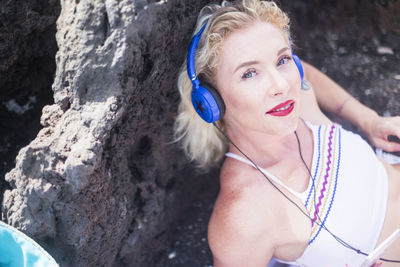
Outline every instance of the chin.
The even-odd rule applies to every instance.
[[[299,116],[297,115],[295,116],[291,116],[284,120],[281,118],[274,123],[273,128],[273,133],[276,135],[282,136],[286,136],[294,133],[296,130],[298,126],[299,122]]]

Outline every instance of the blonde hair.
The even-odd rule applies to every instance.
[[[282,33],[288,44],[290,43],[289,24],[289,19],[285,13],[273,2],[256,0],[241,0],[234,3],[223,1],[221,5],[214,4],[206,6],[201,10],[197,22],[195,31],[193,35],[197,33],[206,22],[207,24],[196,50],[195,61],[195,65],[196,73],[202,83],[207,82],[215,88],[215,79],[214,75],[218,61],[218,56],[224,41],[228,35],[237,30],[245,27],[257,22],[266,22],[271,24],[282,31]],[[192,83],[187,74],[186,60],[181,68],[178,80],[178,87],[181,99],[178,110],[178,115],[175,121],[175,131],[174,136],[176,141],[181,141],[184,150],[190,160],[196,162],[200,168],[204,168],[218,164],[228,148],[228,144],[226,140],[213,125],[202,120],[193,107],[191,100]],[[224,122],[222,118],[216,123],[220,128],[224,129]]]

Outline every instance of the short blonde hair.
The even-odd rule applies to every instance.
[[[218,56],[224,41],[232,32],[250,25],[256,22],[267,22],[280,29],[288,44],[290,44],[289,19],[285,13],[273,2],[269,1],[251,0],[241,0],[234,3],[224,1],[221,5],[213,4],[204,7],[199,14],[194,35],[200,30],[205,23],[207,24],[197,47],[195,57],[195,67],[197,76],[202,82],[206,82],[215,88],[215,72],[218,61]],[[214,126],[202,120],[195,110],[192,104],[191,99],[192,84],[187,73],[186,60],[181,68],[178,80],[178,87],[181,99],[178,110],[178,115],[175,121],[175,141],[181,141],[185,152],[192,161],[196,162],[199,167],[203,169],[210,166],[218,164],[226,151],[228,146],[226,139],[222,136]],[[224,122],[221,118],[216,124],[224,130]]]

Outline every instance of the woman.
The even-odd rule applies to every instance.
[[[266,266],[272,257],[282,261],[304,266],[360,266],[366,257],[356,251],[368,254],[388,236],[400,226],[400,167],[389,165],[377,159],[371,148],[359,136],[349,132],[334,124],[319,110],[316,100],[329,111],[334,111],[359,126],[375,145],[389,151],[400,150],[400,145],[386,141],[387,134],[400,136],[400,118],[381,118],[374,112],[361,104],[312,66],[305,64],[305,80],[301,64],[292,53],[289,31],[289,19],[274,3],[255,0],[243,0],[233,4],[211,5],[204,8],[200,14],[188,58],[188,68],[184,65],[178,81],[181,99],[176,125],[176,137],[181,140],[188,156],[203,168],[219,162],[226,155],[220,174],[220,191],[209,224],[208,236],[215,267],[232,266]],[[400,239],[383,254],[385,258],[400,260]],[[384,266],[398,266],[391,263],[384,263]]]

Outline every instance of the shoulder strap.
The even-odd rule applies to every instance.
[[[299,198],[302,199],[302,194],[294,190],[286,185],[278,178],[264,169],[254,164],[247,159],[239,155],[229,152],[225,154],[227,156],[242,162],[262,171],[267,177],[272,179],[275,182],[285,188],[294,195]]]

